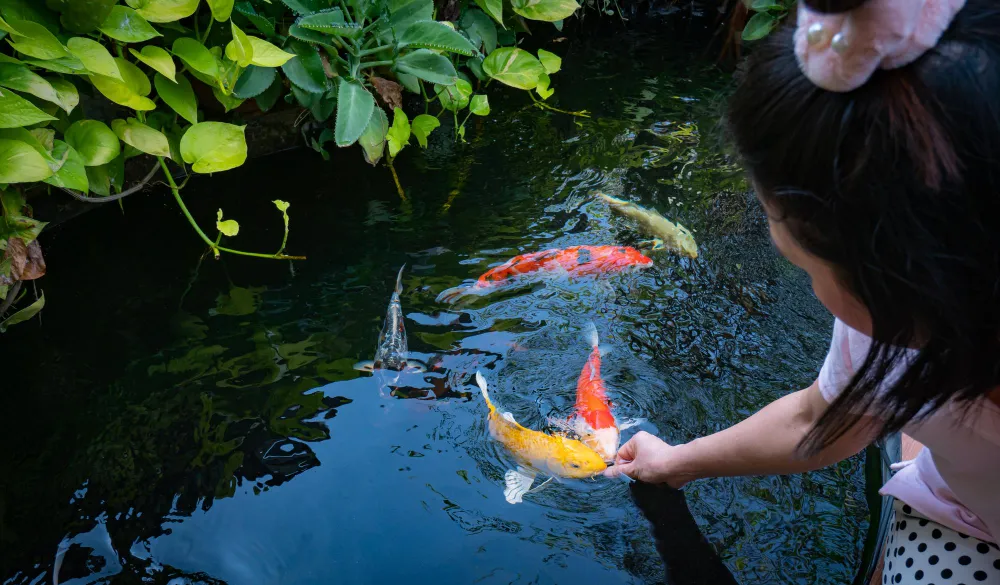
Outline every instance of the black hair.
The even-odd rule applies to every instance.
[[[802,442],[812,454],[838,439],[859,420],[858,413],[878,408],[882,435],[894,432],[954,399],[968,407],[1000,385],[1000,4],[992,0],[968,0],[937,46],[910,65],[894,70],[878,70],[864,86],[852,92],[836,93],[817,88],[800,72],[793,49],[793,26],[786,26],[754,48],[729,107],[726,125],[763,202],[805,250],[833,266],[841,282],[871,313],[873,347],[846,387]],[[840,12],[863,4],[864,0],[800,0],[823,12]],[[903,347],[919,348],[906,357]],[[903,374],[886,378],[898,366]]]

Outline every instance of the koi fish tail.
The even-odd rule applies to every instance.
[[[588,322],[584,328],[584,335],[586,340],[590,347],[595,348],[599,346],[599,337],[598,332],[596,326],[593,321]]]
[[[440,293],[436,299],[436,302],[441,302],[451,304],[454,302],[466,293],[466,287],[461,286],[457,286],[445,290]]]
[[[628,201],[611,196],[601,192],[596,192],[597,196],[599,197],[609,204],[614,205],[625,205],[629,203]]]
[[[395,292],[398,294],[402,294],[403,290],[402,283],[402,278],[403,272],[406,266],[405,262],[400,269],[397,276]]]
[[[595,324],[591,321],[586,324],[584,328],[584,338],[589,347],[593,348],[598,350],[601,357],[606,355],[611,351],[610,347],[600,345],[599,335]]]
[[[495,408],[490,399],[488,394],[487,383],[484,377],[479,370],[476,373],[476,381],[481,391],[483,397],[490,411],[490,412],[494,412]]]

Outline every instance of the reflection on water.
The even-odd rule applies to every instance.
[[[397,163],[410,200],[400,202],[384,169],[361,169],[350,151],[329,164],[302,151],[263,160],[243,170],[193,182],[188,199],[205,222],[219,205],[240,211],[242,245],[274,240],[267,192],[277,191],[292,204],[290,248],[311,258],[293,265],[231,258],[199,261],[202,251],[166,197],[152,197],[97,211],[50,234],[45,324],[18,328],[2,339],[8,374],[0,399],[6,414],[0,516],[3,583],[49,582],[56,567],[61,582],[92,583],[109,578],[178,583],[344,583],[389,582],[480,583],[659,582],[664,572],[645,518],[632,502],[628,484],[612,480],[563,481],[510,506],[501,493],[510,456],[488,438],[485,407],[471,380],[477,368],[490,373],[493,400],[528,427],[546,430],[548,417],[565,417],[573,407],[576,380],[589,352],[581,331],[593,319],[610,351],[601,369],[619,418],[645,418],[640,427],[677,443],[731,425],[785,392],[811,383],[825,349],[829,321],[799,274],[771,251],[762,219],[735,165],[718,145],[716,126],[726,76],[694,60],[667,37],[639,35],[564,46],[568,70],[555,94],[560,108],[591,111],[587,120],[525,108],[519,97],[497,95],[496,117],[478,121],[465,146],[438,137],[424,155],[415,151]],[[683,491],[694,522],[730,573],[741,583],[843,583],[852,578],[866,521],[859,460],[851,460],[827,470],[795,477],[721,479],[694,483]],[[520,253],[585,244],[634,244],[645,237],[591,196],[595,190],[639,201],[692,229],[703,253],[698,260],[657,253],[654,268],[597,279],[555,280],[512,288],[452,307],[435,303],[435,296]],[[387,381],[353,368],[372,354],[396,271],[407,262],[402,299],[412,356],[424,366]],[[669,582],[698,582],[675,570]],[[704,571],[719,570],[705,554]]]

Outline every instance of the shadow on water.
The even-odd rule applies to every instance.
[[[443,583],[654,583],[664,574],[646,519],[632,503],[627,484],[604,479],[559,483],[511,507],[502,497],[502,478],[511,458],[487,437],[484,406],[471,380],[477,368],[487,373],[496,402],[527,426],[540,429],[572,408],[576,379],[588,353],[580,331],[592,319],[611,350],[602,369],[621,418],[645,418],[641,428],[677,442],[725,428],[782,394],[812,382],[824,353],[830,322],[800,275],[771,251],[763,220],[736,167],[715,139],[719,105],[728,77],[691,57],[674,39],[639,34],[561,46],[567,67],[556,86],[559,108],[591,111],[589,120],[531,109],[515,93],[493,95],[495,116],[469,129],[469,144],[452,143],[445,126],[424,154],[414,149],[396,163],[410,200],[399,202],[385,169],[362,169],[358,152],[338,153],[332,165],[305,151],[278,155],[231,173],[194,181],[186,197],[206,226],[220,205],[243,226],[238,240],[247,248],[278,247],[282,226],[268,200],[279,197],[292,203],[289,250],[311,257],[294,265],[230,258],[198,261],[203,252],[169,199],[161,194],[102,209],[52,231],[47,244],[50,274],[43,283],[49,303],[41,324],[22,325],[3,338],[5,423],[0,508],[4,584],[51,582],[55,566],[63,583],[122,581],[230,583],[426,582]],[[692,522],[707,539],[661,540],[674,550],[718,556],[739,583],[844,583],[853,577],[866,524],[861,459],[853,459],[823,471],[791,477],[721,479],[694,483],[684,491]],[[516,254],[578,244],[633,244],[643,237],[590,196],[594,189],[636,199],[693,229],[703,252],[696,261],[660,254],[653,269],[605,278],[555,281],[483,297],[458,308],[435,303],[436,296]],[[407,262],[402,299],[412,352],[428,371],[404,374],[385,397],[376,378],[352,368],[372,355],[397,268]],[[699,582],[675,570],[668,582]]]

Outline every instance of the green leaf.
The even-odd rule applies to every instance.
[[[475,0],[476,3],[490,16],[503,27],[506,28],[503,23],[502,8],[503,4],[502,0]]]
[[[492,78],[505,84],[519,89],[530,90],[535,88],[541,76],[545,74],[545,69],[539,61],[528,52],[518,48],[502,47],[493,52],[484,60],[483,67],[484,72]]]
[[[177,76],[175,81],[171,81],[159,73],[154,76],[154,84],[158,95],[163,101],[167,105],[183,118],[193,124],[197,123],[197,99],[191,84],[183,73]]]
[[[457,73],[451,61],[446,57],[427,49],[419,49],[406,54],[397,59],[395,67],[397,71],[415,76],[429,82],[444,85],[453,85],[457,77]]]
[[[375,108],[367,126],[358,141],[362,148],[364,157],[367,162],[372,165],[376,165],[382,157],[385,149],[386,139],[386,135],[389,127],[387,117],[381,108]]]
[[[486,81],[488,78],[482,68],[483,59],[479,57],[475,57],[467,60],[466,65],[468,68],[479,81]]]
[[[751,10],[755,12],[780,11],[785,10],[785,6],[773,0],[754,0],[750,7]]]
[[[331,37],[320,32],[303,28],[294,23],[289,28],[288,33],[291,37],[311,43],[333,47]]]
[[[276,76],[276,71],[274,67],[261,67],[250,65],[241,75],[234,86],[233,95],[242,99],[254,98],[261,94],[273,84]]]
[[[43,156],[28,144],[16,140],[0,139],[0,184],[32,182],[40,181],[50,177],[53,173]]]
[[[551,22],[562,20],[572,15],[581,6],[574,0],[511,0],[511,5],[514,12],[523,17],[532,20]]]
[[[29,132],[43,147],[50,154],[54,147],[55,130],[48,128],[36,128],[26,132]],[[26,131],[23,129],[13,129],[16,131]],[[12,131],[10,128],[4,131]]]
[[[5,63],[0,63],[0,86],[30,94],[47,101],[56,103],[60,101],[56,90],[51,83],[21,64]]]
[[[298,27],[304,29],[352,39],[357,38],[362,32],[362,28],[357,24],[347,22],[341,9],[339,8],[334,8],[300,17],[294,24]]]
[[[261,111],[266,112],[275,106],[282,94],[283,85],[281,76],[276,76],[274,81],[263,93],[256,97],[257,104]]]
[[[561,68],[562,61],[560,57],[550,52],[543,49],[538,49],[538,58],[546,73],[550,75],[558,72]]]
[[[477,49],[483,48],[487,54],[495,50],[497,45],[497,33],[496,26],[492,19],[481,10],[473,9],[468,9],[461,18],[460,25],[464,31],[468,34],[473,46]]]
[[[13,26],[13,20],[30,21],[42,25],[54,34],[60,34],[61,27],[58,13],[48,9],[43,0],[0,0],[0,6],[6,19]],[[18,35],[24,31],[18,30]]]
[[[469,82],[459,78],[455,84],[448,86],[434,85],[434,93],[439,97],[442,107],[450,111],[456,112],[461,110],[468,106],[473,90]]]
[[[422,148],[427,148],[427,141],[428,137],[432,131],[440,126],[440,122],[438,118],[434,116],[426,114],[420,114],[413,119],[411,126],[411,132],[416,137],[418,142]]]
[[[305,42],[293,39],[288,41],[286,48],[291,50],[297,57],[282,65],[282,70],[291,82],[305,91],[313,93],[324,93],[332,87],[325,73],[321,57],[313,46]]]
[[[62,14],[60,19],[63,26],[67,29],[78,34],[89,33],[98,27],[107,17],[117,0],[66,0],[60,10]]]
[[[112,39],[125,43],[141,43],[161,35],[137,12],[131,8],[123,6],[114,6],[105,21],[99,26],[99,30]]]
[[[177,21],[192,15],[197,9],[200,0],[125,0],[127,4],[136,10],[147,21],[155,23],[167,23]]]
[[[341,80],[338,91],[337,106],[337,113],[335,125],[335,141],[338,146],[345,147],[355,143],[364,131],[368,124],[375,106],[374,98],[358,81]]]
[[[536,93],[544,100],[546,100],[554,94],[554,90],[550,89],[550,79],[548,74],[543,73],[539,78],[538,82],[535,88]]]
[[[88,71],[101,75],[123,81],[121,74],[113,56],[103,45],[91,39],[82,37],[72,37],[67,42],[67,47],[72,55],[78,59]]]
[[[117,136],[124,142],[142,152],[159,157],[170,158],[170,151],[168,139],[163,133],[150,127],[134,118],[126,120],[117,119],[112,121],[112,128]]]
[[[90,166],[86,167],[87,175],[91,192],[103,196],[110,196],[112,188],[119,193],[122,191],[124,184],[124,167],[125,157],[123,152],[120,155],[110,162],[104,165],[98,166]]]
[[[320,122],[326,121],[335,110],[337,101],[337,96],[333,91],[320,94],[308,92],[293,84],[291,87],[292,93],[295,98],[300,105],[310,110],[316,120]]]
[[[52,86],[56,93],[57,99],[56,103],[68,114],[74,110],[80,101],[79,93],[75,85],[69,81],[61,78],[53,78],[48,80],[49,84]]]
[[[2,31],[11,34],[21,34],[8,23],[4,19],[1,15],[0,17],[0,31]]]
[[[211,12],[216,21],[223,22],[230,19],[234,4],[234,0],[207,0]]]
[[[386,135],[390,158],[394,158],[408,143],[411,135],[411,130],[408,118],[404,112],[399,108],[394,108],[393,123]]]
[[[253,46],[250,42],[249,38],[235,23],[231,22],[233,40],[226,45],[225,52],[227,58],[237,63],[242,67],[247,67],[251,62],[253,58]]]
[[[422,21],[433,20],[434,8],[433,0],[403,0],[394,6],[390,6],[391,16],[387,26],[382,29],[381,33],[382,41],[387,42],[394,40],[394,35],[398,36],[414,23]]]
[[[11,34],[9,41],[12,47],[20,53],[43,60],[56,59],[69,56],[69,53],[56,36],[44,26],[38,23],[10,18],[9,23],[21,34]]]
[[[752,41],[761,39],[768,35],[778,22],[776,18],[768,13],[762,12],[758,12],[751,17],[747,23],[742,33],[742,39],[746,41]]]
[[[329,3],[322,0],[281,0],[283,4],[284,4],[294,12],[301,15],[316,12],[329,7]]]
[[[28,321],[43,309],[45,302],[44,291],[37,300],[27,307],[18,311],[0,324],[0,333],[5,332],[7,328],[20,323]]]
[[[56,119],[38,108],[30,102],[11,91],[0,91],[0,128],[18,128]],[[5,182],[0,179],[0,184]]]
[[[269,42],[259,38],[250,36],[249,39],[253,49],[253,56],[250,63],[259,67],[280,67],[297,55],[291,53],[287,53]]]
[[[30,131],[24,128],[12,128],[10,129],[0,129],[0,139],[13,140],[25,143],[41,155],[53,172],[59,169],[62,163],[54,158],[51,151],[54,146],[54,140],[50,140],[47,135],[42,136],[34,131]]]
[[[63,58],[51,60],[46,60],[24,59],[24,64],[48,70],[56,73],[67,74],[85,74],[86,71],[82,64],[74,57],[69,56]]]
[[[85,193],[89,192],[89,183],[83,159],[79,153],[65,142],[55,140],[52,155],[56,160],[63,161],[59,169],[50,177],[43,182],[59,187],[76,190]]]
[[[427,21],[417,22],[408,27],[398,38],[398,44],[401,49],[411,47],[448,51],[472,57],[476,52],[476,48],[461,34],[445,23],[432,20]]]
[[[244,134],[246,126],[236,126],[231,124],[216,122],[203,122],[194,125],[186,131],[180,142],[180,151],[185,162],[193,165],[192,170],[197,173],[210,173],[223,171],[238,167],[244,163],[247,157],[247,147]]]
[[[480,94],[472,96],[469,108],[471,113],[480,116],[487,116],[490,112],[490,108],[487,95]]]
[[[210,78],[217,79],[219,75],[218,59],[202,44],[193,38],[185,37],[180,37],[173,43],[171,51],[193,70],[198,72]]]
[[[413,94],[421,94],[420,81],[417,77],[411,74],[404,73],[397,71],[396,73],[397,79],[402,86]]]
[[[234,220],[223,220],[223,213],[221,207],[217,214],[217,228],[219,232],[228,237],[233,237],[237,235],[239,231],[239,224]]]
[[[253,6],[250,2],[244,0],[234,5],[235,10],[246,18],[266,37],[272,37],[277,34],[274,19],[265,16],[257,13]]]
[[[564,20],[558,20],[553,22],[554,27],[560,32],[562,32],[564,23]]]
[[[107,164],[119,156],[121,150],[119,140],[113,131],[105,123],[95,120],[81,120],[72,124],[64,133],[64,139],[75,151],[79,153],[85,165],[89,167]]]
[[[131,54],[139,60],[156,71],[172,81],[174,81],[176,73],[176,66],[170,54],[164,49],[160,47],[152,45],[147,45],[139,52],[134,49],[130,49]]]
[[[224,93],[217,87],[213,87],[212,92],[217,101],[224,106],[225,112],[229,112],[239,107],[245,101],[233,95]]]
[[[99,92],[111,101],[138,111],[147,111],[155,109],[155,103],[146,97],[151,91],[151,85],[146,75],[133,64],[123,59],[117,58],[115,60],[126,83],[111,78],[96,74],[91,74],[90,79]]]

